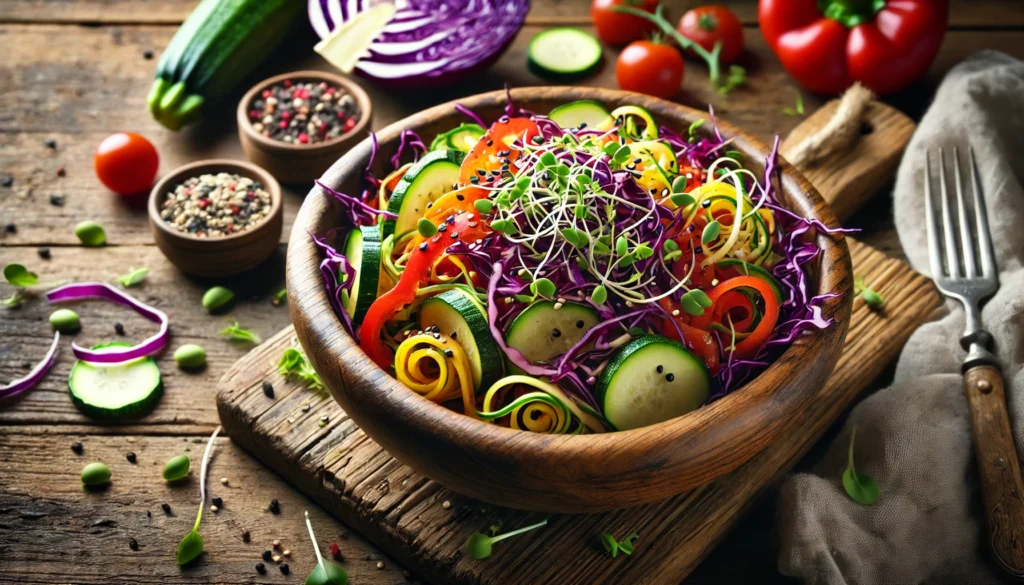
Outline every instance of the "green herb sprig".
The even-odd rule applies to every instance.
[[[859,296],[864,300],[868,307],[874,310],[879,310],[883,308],[885,301],[882,295],[868,287],[863,276],[857,276],[854,281],[854,293]]]
[[[208,441],[203,457],[200,476],[200,504],[195,523],[192,530],[186,535],[179,544],[176,557],[178,565],[186,565],[198,557],[203,552],[204,542],[202,536],[198,533],[206,498],[206,479],[214,442],[222,427],[218,426],[213,433]]]
[[[802,116],[805,114],[805,110],[802,95],[799,91],[796,91],[795,106],[794,108],[787,107],[782,109],[782,113],[789,116]]]
[[[325,562],[316,540],[311,523],[308,511],[305,511],[305,521],[317,559],[317,565],[306,579],[303,585],[347,585],[348,581],[348,576],[345,570],[333,563]]]
[[[147,277],[149,272],[149,268],[141,268],[137,269],[132,269],[126,274],[116,277],[121,286],[125,288],[129,288],[143,282]]]
[[[601,536],[601,541],[605,551],[609,554],[611,558],[616,558],[620,552],[625,555],[631,555],[633,551],[633,542],[637,539],[639,535],[635,533],[631,534],[621,541],[618,541],[611,533],[603,533]]]
[[[848,462],[847,467],[842,477],[842,484],[849,497],[858,503],[864,505],[872,505],[880,498],[880,487],[875,479],[865,474],[857,473],[854,464],[854,444],[856,432],[856,426],[851,431],[850,442],[848,452]]]
[[[17,287],[12,296],[4,299],[0,299],[0,303],[4,306],[14,307],[18,307],[27,294],[27,288],[38,284],[38,275],[28,271],[24,265],[18,264],[9,264],[3,267],[3,274],[6,281],[13,286]]]
[[[239,323],[236,321],[221,331],[220,334],[227,336],[233,341],[245,342],[249,343],[258,344],[262,343],[262,339],[255,333],[240,327]]]
[[[299,350],[295,348],[287,348],[278,363],[278,371],[287,378],[298,380],[305,384],[309,388],[315,390],[320,390],[324,389],[324,384],[319,376],[309,363],[305,355]]]
[[[282,288],[281,290],[274,294],[271,301],[274,306],[278,306],[286,302],[287,302],[287,288]]]
[[[541,522],[502,534],[498,535],[488,535],[483,533],[477,532],[472,533],[467,540],[466,549],[470,557],[477,560],[485,559],[491,556],[493,544],[500,541],[522,533],[536,529],[546,525],[549,521],[546,519]]]

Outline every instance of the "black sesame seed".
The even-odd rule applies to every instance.
[[[450,235],[451,239],[458,239],[459,235],[458,232],[452,232]]]
[[[576,327],[580,329],[582,329],[583,328],[585,324],[583,320],[578,320],[576,323]]]
[[[460,194],[457,194],[456,197],[458,201],[464,201],[465,199],[464,195]],[[476,178],[475,176],[474,178]]]
[[[656,371],[659,375],[660,374],[664,372],[664,368],[662,365],[658,365],[656,369]]]
[[[454,224],[455,220],[455,216],[454,214],[448,216],[445,221],[448,224]]]
[[[457,339],[457,332],[455,332],[453,331],[450,335],[449,337],[452,339]]]
[[[667,381],[670,382],[674,381],[675,377],[674,374],[670,373],[665,376]]]
[[[692,233],[696,229],[694,225],[690,225],[689,227],[688,225],[687,231]]]
[[[444,353],[445,357],[450,358],[451,358],[455,355],[451,349],[445,349],[443,353]]]
[[[642,161],[642,159],[640,158],[635,158],[634,160],[633,158],[633,163],[636,164],[640,164]]]
[[[258,562],[255,566],[256,571],[261,575],[266,573],[266,568],[263,562]]]
[[[80,442],[76,442],[71,445],[71,450],[76,454],[80,455],[84,452],[84,447],[82,443]]]
[[[288,564],[286,563],[282,563],[279,568],[281,573],[285,575],[291,574],[290,573],[290,568]]]
[[[127,453],[126,458],[128,462],[133,464],[137,463],[137,457],[135,453],[134,452],[131,452]]]
[[[493,146],[493,141],[494,140],[488,139],[486,143],[487,146],[489,147]]]
[[[426,251],[428,248],[428,244],[425,242],[424,242],[420,244],[419,249],[422,251]]]
[[[508,123],[509,121],[509,117],[507,116],[503,116],[498,120],[502,123]]]
[[[272,560],[273,553],[269,550],[265,550],[262,554],[262,558],[266,561],[268,561],[268,562]]]
[[[709,208],[710,207],[712,202],[710,201],[712,200],[708,199],[702,202],[702,207],[707,208]]]
[[[219,508],[223,507],[223,501],[221,497],[215,497],[211,500],[213,505],[217,506]]]
[[[429,209],[434,205],[432,204],[434,203],[430,202],[428,204],[427,202],[426,208]]]
[[[578,127],[581,130],[586,128],[587,127],[587,123],[585,122],[581,122]]]
[[[703,251],[702,247],[698,246],[694,251],[695,251],[695,253],[699,254],[703,253]]]
[[[139,547],[137,540],[134,538],[130,538],[128,544],[130,549],[134,551],[138,551]]]
[[[553,328],[552,335],[553,337],[557,338],[561,336],[561,332],[559,329],[555,328],[554,330]]]
[[[125,335],[125,331],[124,326],[120,323],[119,322],[114,324],[114,328],[116,333],[121,336]]]
[[[657,188],[651,188],[650,190],[650,194],[653,195],[657,194]]]
[[[149,60],[153,58],[154,54],[152,50],[144,50],[143,55],[144,59]]]
[[[534,144],[538,144],[538,145],[543,143],[543,139],[542,137],[538,135],[539,136],[535,136],[531,139]]]
[[[478,184],[479,182],[479,177],[475,176],[472,176],[470,179],[470,183],[473,184]]]
[[[481,176],[483,176],[487,174],[487,172],[485,169],[479,168],[477,170],[476,168],[476,173]]]
[[[46,247],[42,247],[37,250],[38,255],[43,259],[48,260],[51,258],[51,252],[50,248]]]
[[[270,398],[274,398],[274,388],[272,384],[268,381],[263,381],[262,384],[263,393]]]
[[[443,232],[447,231],[447,224],[441,224],[441,225],[437,227],[437,231],[440,232],[444,233]]]
[[[170,505],[166,503],[161,503],[161,507],[165,514],[169,514],[171,513],[171,509]]]

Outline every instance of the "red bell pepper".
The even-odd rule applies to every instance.
[[[759,24],[764,37],[790,75],[810,91],[838,95],[857,80],[880,96],[902,90],[927,71],[941,46],[947,24],[948,0],[759,0]]]
[[[769,338],[774,329],[779,316],[779,304],[774,292],[767,282],[759,278],[751,276],[739,276],[724,281],[709,291],[707,295],[713,304],[712,308],[691,320],[691,325],[700,329],[707,329],[716,317],[721,320],[729,309],[735,307],[729,300],[728,292],[740,287],[755,289],[761,296],[764,304],[764,313],[756,328],[744,339],[735,344],[735,352],[738,357],[745,358],[753,357]]]
[[[517,169],[515,162],[520,154],[519,150],[512,148],[511,144],[517,140],[527,143],[535,136],[540,136],[540,130],[534,121],[525,117],[510,118],[505,116],[494,123],[466,156],[461,166],[459,182],[460,186],[469,186],[474,176],[480,185],[495,183],[500,176],[492,173],[501,169],[507,163],[511,172],[515,173]]]
[[[491,233],[490,226],[475,213],[460,212],[450,217],[451,221],[441,220],[438,233],[428,240],[421,243],[414,249],[398,282],[393,288],[379,297],[369,308],[361,326],[359,334],[360,345],[367,355],[383,369],[387,369],[393,365],[393,356],[390,355],[380,337],[386,322],[404,308],[415,300],[419,287],[428,281],[432,265],[445,253],[449,246],[460,240],[470,242],[481,239]]]

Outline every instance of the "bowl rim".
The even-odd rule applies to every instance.
[[[553,465],[572,466],[574,473],[596,481],[597,474],[620,479],[634,473],[659,484],[644,490],[670,495],[704,483],[738,467],[768,444],[767,440],[748,436],[752,426],[769,436],[785,431],[793,417],[785,414],[812,403],[814,392],[792,390],[800,381],[824,381],[821,365],[830,373],[840,355],[852,305],[852,265],[843,233],[813,235],[822,252],[818,259],[817,291],[846,293],[822,302],[823,317],[837,319],[828,329],[814,329],[796,340],[758,376],[721,398],[683,416],[638,429],[586,435],[549,435],[514,430],[483,422],[426,400],[371,362],[334,314],[321,281],[319,251],[308,234],[321,234],[331,227],[320,224],[331,204],[324,190],[314,185],[299,212],[289,240],[287,270],[291,317],[300,341],[315,367],[340,372],[343,388],[332,392],[350,416],[387,450],[407,464],[450,486],[472,484],[471,495],[486,500],[487,480],[451,475],[450,464],[411,460],[393,439],[362,424],[363,418],[385,412],[390,422],[404,425],[403,434],[446,444],[451,453],[462,453],[478,465],[493,465],[529,474],[534,492],[543,479],[528,464],[551,470]],[[643,102],[658,119],[673,118],[673,125],[708,117],[707,113],[676,103],[626,91],[581,87],[532,87],[478,94],[429,108],[388,126],[377,135],[380,145],[394,141],[405,128],[414,129],[436,117],[452,113],[456,102],[470,108],[504,104],[507,95],[526,106],[546,91],[562,97],[571,90],[573,99]],[[834,214],[807,180],[779,155],[773,182],[791,197],[788,208],[832,228],[840,227]],[[349,173],[362,172],[370,151],[369,138],[354,147],[324,174],[320,181],[335,189]],[[771,151],[764,143],[719,118],[716,125],[722,134],[733,137],[738,150],[766,155]],[[623,496],[622,506],[648,502],[659,498]],[[656,476],[651,463],[656,456],[659,468],[672,467],[676,473]],[[601,458],[600,472],[589,463],[575,464],[588,458]],[[705,435],[713,435],[722,448],[715,450]],[[530,509],[555,510],[555,502]],[[677,484],[679,474],[685,473],[690,483]],[[531,488],[516,486],[520,495]]]
[[[163,176],[152,189],[147,204],[147,211],[152,225],[164,234],[185,240],[213,245],[252,237],[271,224],[274,217],[283,213],[283,198],[280,184],[268,171],[250,162],[231,159],[205,159],[180,166]],[[200,238],[192,234],[173,229],[160,217],[158,201],[171,187],[183,179],[204,174],[206,168],[234,168],[234,173],[253,179],[258,179],[266,188],[271,197],[271,210],[262,221],[249,229],[226,236],[211,238]]]
[[[253,85],[239,101],[236,110],[236,117],[239,130],[250,140],[260,145],[263,149],[296,154],[307,154],[316,155],[336,148],[365,131],[371,119],[372,103],[367,93],[360,86],[350,79],[330,72],[314,70],[302,70],[280,74],[267,78]],[[270,86],[289,79],[303,81],[313,79],[330,83],[341,87],[355,98],[361,115],[352,129],[328,141],[314,144],[296,144],[270,139],[255,131],[248,117],[248,106],[258,93]]]

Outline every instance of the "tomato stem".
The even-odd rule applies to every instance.
[[[691,50],[705,61],[708,67],[708,73],[711,84],[717,88],[720,82],[720,73],[721,69],[719,55],[721,48],[720,44],[715,47],[713,51],[709,52],[701,46],[680,34],[664,16],[664,7],[659,4],[654,14],[628,6],[613,6],[614,11],[628,14],[645,19],[653,23],[685,50]]]

